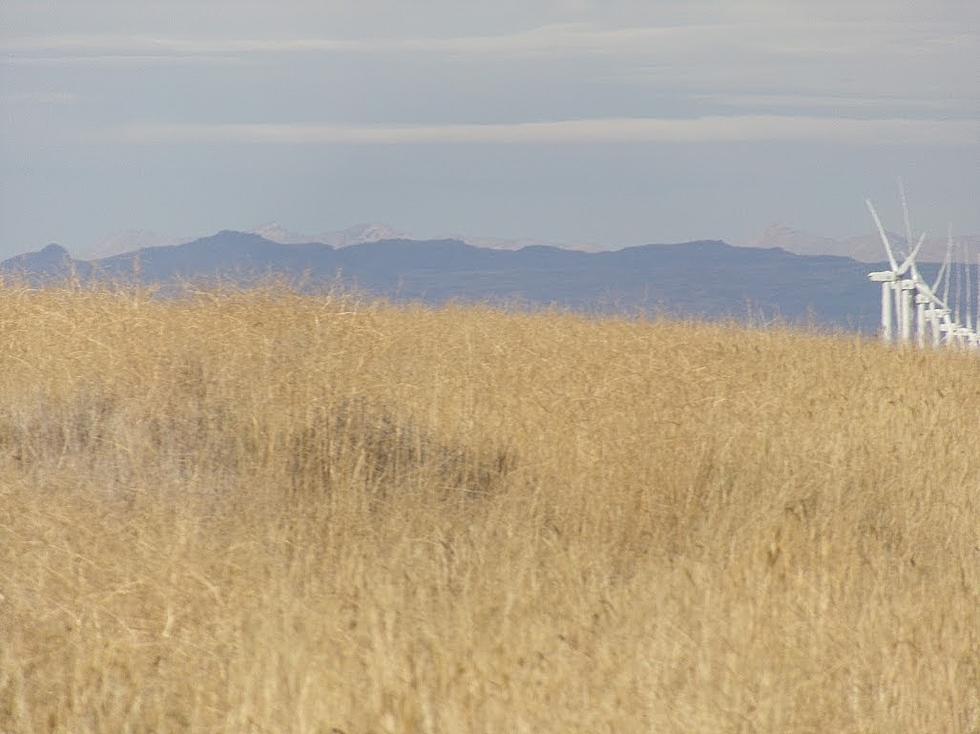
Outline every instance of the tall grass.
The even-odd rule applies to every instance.
[[[163,301],[135,291],[0,290],[0,732],[980,732],[980,462],[980,359],[888,348],[863,340],[670,322],[592,321],[564,314],[510,315],[479,308],[420,309],[263,291]]]

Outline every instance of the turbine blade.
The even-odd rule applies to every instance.
[[[937,292],[939,286],[942,281],[949,266],[951,250],[948,246],[944,260],[938,273],[936,279],[931,288],[932,292]]]
[[[866,199],[866,204],[874,220],[887,254],[889,262],[893,271],[898,271],[898,266],[889,241],[881,222],[877,212],[874,207],[870,199]]]
[[[926,237],[926,233],[923,233],[915,247],[905,260],[900,268],[899,267],[898,274],[900,275],[904,274],[909,268],[914,266],[915,258],[923,245]]]
[[[943,300],[949,305],[949,295],[951,276],[953,268],[952,261],[953,244],[952,233],[952,228],[950,224],[948,230],[947,253],[947,260],[948,266],[945,273],[944,290]]]
[[[913,237],[909,207],[907,201],[906,192],[903,179],[899,177],[898,181],[906,235],[906,248],[912,247]]]

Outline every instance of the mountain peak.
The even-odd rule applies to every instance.
[[[217,241],[237,243],[248,243],[271,242],[267,238],[259,234],[252,232],[246,232],[235,230],[226,229],[220,231],[213,235],[203,238],[198,241]]]
[[[6,260],[0,263],[0,271],[26,278],[31,281],[38,282],[49,279],[60,280],[75,276],[87,277],[90,271],[90,266],[87,262],[73,260],[66,248],[56,243],[50,243],[38,251],[25,253]]]
[[[326,244],[336,247],[342,247],[386,240],[417,239],[411,235],[384,224],[372,223],[360,223],[342,230],[323,232],[316,234],[306,234],[293,231],[276,221],[272,221],[250,228],[250,233],[259,235],[270,241],[282,244],[296,244],[319,243]]]
[[[273,221],[257,225],[248,230],[250,233],[259,235],[268,240],[280,244],[299,244],[313,241],[314,238],[292,231],[277,221]]]
[[[70,257],[66,248],[56,243],[50,243],[41,249],[38,254],[47,258],[62,257]]]

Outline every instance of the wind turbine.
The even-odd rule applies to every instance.
[[[926,306],[931,304],[931,294],[916,292],[914,299],[916,307],[915,321],[916,343],[919,348],[923,348],[925,344],[926,318],[925,314]],[[898,178],[898,185],[905,229],[905,238],[906,248],[911,247],[914,238],[909,207],[903,178]],[[911,267],[912,279],[918,286],[922,280],[913,260]],[[918,246],[920,246],[925,237],[924,233]]]
[[[954,346],[974,349],[980,347],[980,336],[974,327],[972,315],[974,304],[974,296],[971,284],[972,270],[965,248],[961,243],[955,242],[953,246],[957,254],[951,266],[954,296],[954,301],[951,305],[952,309],[952,320],[948,327],[948,336],[947,341],[950,346]],[[966,324],[962,323],[965,316]]]
[[[952,236],[952,229],[950,225],[947,235],[947,255],[944,263],[945,277],[943,294],[944,310],[944,322],[941,329],[946,335],[945,343],[947,347],[955,347],[959,338],[958,330],[959,325],[951,305],[950,296],[951,285],[955,278],[956,268],[955,255],[955,242]]]
[[[969,332],[966,336],[966,345],[972,349],[980,349],[980,279],[969,258],[965,256],[965,273],[967,284],[967,328]],[[978,256],[978,264],[980,264],[980,256]],[[976,314],[976,320],[973,319]]]
[[[974,302],[973,298],[972,277],[972,267],[969,261],[968,254],[965,247],[963,249],[963,268],[965,295],[965,316],[966,328],[973,330],[973,308]]]
[[[977,252],[977,259],[976,271],[977,281],[977,287],[976,291],[977,295],[977,318],[976,322],[977,328],[976,328],[978,340],[977,344],[977,348],[980,348],[980,252]]]
[[[950,227],[947,238],[947,251],[942,265],[935,281],[931,287],[924,283],[913,264],[912,268],[918,291],[917,299],[928,300],[931,305],[925,309],[924,314],[931,321],[933,329],[933,345],[938,346],[944,343],[948,347],[969,346],[978,342],[977,331],[970,323],[971,318],[967,316],[968,323],[965,327],[961,320],[964,289],[964,282],[970,275],[964,275],[963,264],[955,253],[959,252],[961,246],[954,240]],[[966,300],[971,302],[967,307],[967,313],[972,311],[972,289],[967,282],[966,289]],[[944,293],[941,298],[937,295],[941,283]],[[941,339],[940,334],[945,334],[945,340]],[[952,288],[952,301],[949,297]],[[976,324],[980,327],[980,318]]]
[[[916,298],[917,302],[922,299],[928,302],[922,316],[928,319],[932,329],[932,347],[939,347],[942,342],[943,327],[948,327],[951,311],[948,306],[949,279],[950,267],[952,256],[952,239],[950,234],[947,244],[947,251],[936,278],[931,286],[920,285],[920,292]],[[944,285],[944,293],[941,300],[938,295],[940,284]],[[917,270],[914,275],[918,276]]]
[[[881,317],[882,339],[888,343],[894,341],[893,318],[893,309],[896,316],[899,339],[904,343],[910,342],[912,334],[912,292],[916,290],[916,279],[903,277],[914,267],[915,259],[925,240],[924,233],[917,244],[900,266],[896,259],[890,242],[876,210],[870,199],[866,199],[866,204],[873,218],[887,255],[891,270],[874,272],[868,275],[870,281],[882,283]]]
[[[906,345],[911,341],[914,328],[916,344],[925,347],[927,326],[931,326],[933,346],[959,347],[980,350],[980,255],[975,273],[961,243],[953,240],[951,227],[948,234],[946,256],[935,280],[930,286],[919,271],[915,260],[925,241],[926,235],[922,233],[911,252],[898,252],[903,259],[900,265],[889,238],[871,201],[865,201],[874,220],[890,265],[890,270],[870,273],[868,278],[882,285],[882,339],[887,343],[898,341]],[[899,186],[908,246],[913,243],[913,231],[904,186],[900,179]],[[941,286],[943,291],[942,298],[937,294]],[[913,298],[917,308],[912,310]]]
[[[956,329],[955,333],[957,346],[964,346],[968,343],[969,331],[963,324],[964,306],[968,312],[969,305],[964,303],[965,280],[967,280],[964,262],[965,255],[962,243],[958,239],[955,243],[954,279],[955,283],[955,295],[954,318]]]

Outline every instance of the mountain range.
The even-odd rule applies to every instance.
[[[372,223],[360,223],[344,229],[308,234],[297,232],[278,222],[274,221],[252,226],[244,232],[257,234],[270,241],[282,244],[296,244],[317,243],[330,245],[336,248],[388,240],[438,240],[449,239],[462,241],[473,246],[496,249],[515,250],[534,245],[560,246],[565,249],[596,251],[608,249],[594,244],[562,244],[529,238],[513,239],[452,233],[431,237],[422,237],[384,224]],[[82,259],[100,259],[148,247],[181,244],[196,238],[161,235],[150,230],[128,229],[113,233],[95,243],[83,247],[76,251]]]
[[[755,243],[758,247],[779,247],[796,254],[807,255],[834,255],[852,258],[864,262],[878,262],[884,257],[884,249],[879,235],[875,233],[838,239],[816,235],[781,224],[773,224],[768,227]],[[918,262],[943,262],[947,251],[947,237],[927,237],[917,257]],[[958,260],[973,262],[980,249],[980,235],[956,236],[956,241],[968,254],[956,256]],[[888,231],[887,234],[892,245],[902,251],[908,251],[907,237]]]
[[[437,305],[452,301],[485,302],[536,308],[554,306],[595,313],[660,313],[682,317],[766,320],[777,318],[793,323],[807,322],[824,327],[871,332],[877,327],[880,293],[867,280],[868,265],[849,258],[834,256],[800,256],[779,248],[736,247],[717,240],[631,247],[614,251],[586,252],[537,245],[511,250],[478,247],[453,239],[423,241],[392,239],[340,247],[319,243],[280,244],[255,233],[224,231],[183,244],[146,247],[132,252],[91,260],[73,259],[65,248],[56,244],[0,262],[0,275],[39,284],[75,277],[84,282],[99,280],[162,284],[172,289],[181,281],[218,281],[248,284],[279,275],[311,291],[342,284],[372,295]],[[936,266],[923,266],[927,278]]]
[[[530,246],[554,246],[569,250],[597,252],[615,249],[594,243],[561,243],[530,238],[507,238],[450,233],[431,237],[414,234],[384,224],[362,223],[343,229],[310,234],[295,231],[277,222],[268,222],[247,228],[246,232],[257,234],[270,241],[282,244],[322,243],[338,248],[381,241],[402,240],[458,240],[477,247],[508,250],[517,250]],[[835,255],[869,263],[881,261],[885,256],[879,234],[873,232],[842,238],[834,238],[815,234],[783,224],[775,223],[769,226],[751,243],[733,243],[740,246],[768,248],[778,247],[795,254],[812,256],[821,255]],[[181,244],[196,238],[165,236],[148,230],[130,229],[117,232],[78,251],[85,260],[100,259],[148,247]],[[919,262],[940,262],[946,257],[947,237],[933,237],[926,240],[918,258]],[[960,254],[957,259],[973,262],[980,249],[980,235],[965,235],[956,237],[966,255]],[[906,237],[889,231],[889,239],[899,251],[907,250]]]

